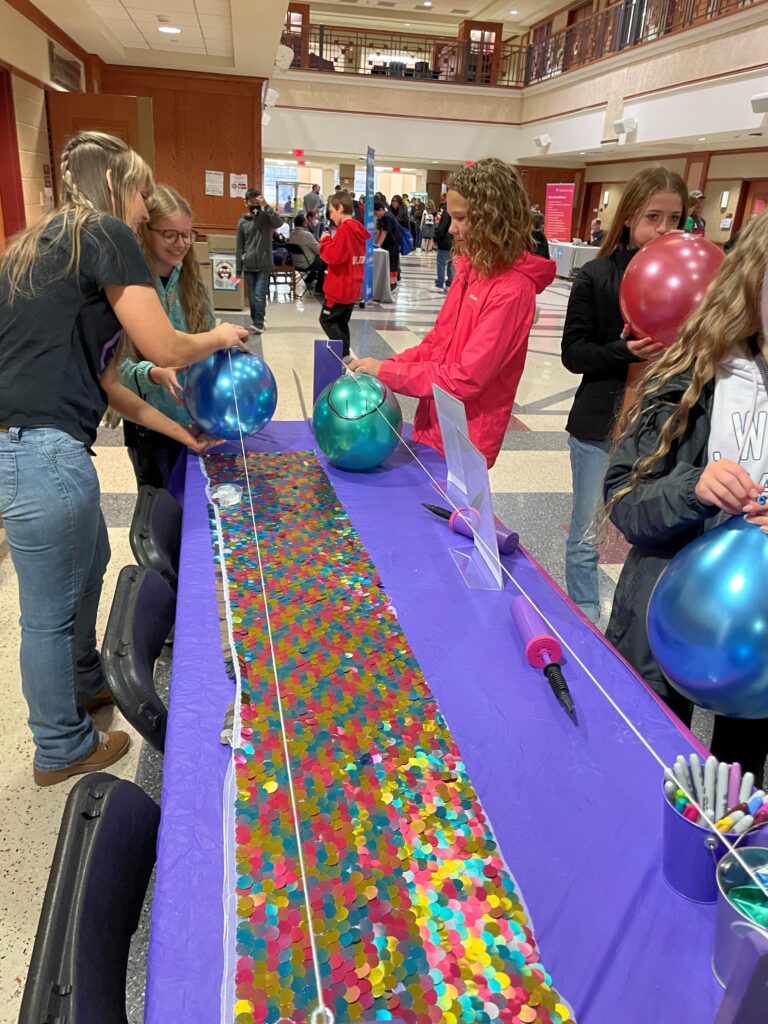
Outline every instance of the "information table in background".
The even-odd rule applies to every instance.
[[[572,649],[562,663],[577,710],[576,722],[567,717],[540,673],[529,668],[508,614],[509,599],[518,592],[510,581],[500,593],[468,590],[454,564],[449,550],[471,542],[455,535],[419,504],[439,500],[420,466],[400,447],[380,470],[354,474],[326,467],[337,494],[379,572],[402,627],[459,748],[510,869],[524,897],[546,967],[581,1024],[670,1022],[676,1024],[710,1024],[721,993],[710,970],[714,933],[714,907],[686,902],[667,886],[661,872],[662,777],[658,765],[579,665],[583,662],[667,763],[700,747],[523,551],[501,560]],[[223,786],[231,752],[218,741],[221,725],[235,688],[224,667],[207,505],[198,459],[188,457],[181,562],[157,867],[151,927],[145,1024],[208,1024],[219,1020],[223,957]],[[307,423],[272,423],[248,443],[254,451],[294,451],[315,448]],[[418,446],[419,456],[437,480],[445,477],[445,465],[436,452]]]
[[[579,245],[549,241],[549,248],[550,258],[556,260],[556,272],[558,277],[568,278],[573,277],[582,266],[596,258],[599,250],[596,246]]]

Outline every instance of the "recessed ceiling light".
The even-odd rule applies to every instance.
[[[435,164],[439,162],[440,161],[434,160],[432,160],[432,163]]]
[[[426,8],[431,8],[432,6],[432,0],[423,0],[422,6]]]
[[[517,15],[519,11],[515,10],[510,10],[509,13],[511,15]]]
[[[586,151],[580,151],[579,155],[586,155]]]
[[[700,142],[706,141],[706,137],[699,137],[698,140]]]
[[[178,27],[166,24],[162,24],[157,27],[158,32],[171,35],[177,35],[182,33],[182,29]]]
[[[404,26],[407,27],[411,27],[411,23],[404,23]]]

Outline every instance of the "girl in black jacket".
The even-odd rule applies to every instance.
[[[679,175],[664,168],[650,168],[636,174],[627,185],[597,258],[584,266],[574,282],[567,310],[562,342],[562,362],[571,373],[583,374],[567,422],[572,473],[573,507],[566,549],[566,581],[568,594],[592,622],[599,621],[598,554],[591,526],[601,499],[603,481],[608,464],[609,439],[626,384],[629,365],[658,357],[662,348],[649,338],[631,339],[619,310],[619,290],[622,277],[634,253],[653,238],[678,228],[687,208],[687,187]]]
[[[616,429],[620,440],[605,477],[606,513],[633,546],[620,576],[606,637],[687,725],[691,722],[692,704],[669,686],[651,652],[646,631],[646,612],[654,585],[671,557],[705,529],[708,521],[722,512],[746,515],[748,520],[768,533],[768,511],[754,502],[768,479],[768,436],[759,428],[768,418],[768,397],[756,353],[767,345],[760,332],[760,294],[768,263],[768,214],[763,214],[744,231],[740,244],[726,259],[697,311],[687,320],[676,341],[639,384],[635,401],[622,412]],[[768,745],[768,719],[741,720],[716,716],[711,750],[721,761],[738,762],[761,782]]]

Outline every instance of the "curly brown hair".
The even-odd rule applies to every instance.
[[[465,243],[453,242],[457,252],[465,255],[481,277],[488,277],[508,269],[526,252],[535,248],[531,233],[530,203],[518,174],[512,166],[497,158],[485,158],[461,170],[447,184],[447,190],[457,192],[468,201],[468,228]]]

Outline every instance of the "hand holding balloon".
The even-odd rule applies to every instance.
[[[197,454],[204,454],[213,447],[225,443],[223,439],[212,437],[194,426],[190,428],[183,428],[186,435],[184,442],[190,450]]]
[[[229,323],[223,323],[214,329],[213,333],[217,340],[219,349],[237,348],[245,352],[249,351],[246,343],[249,333],[247,329],[241,326]]]
[[[367,374],[374,377],[378,377],[378,371],[382,361],[371,357],[364,357],[366,358],[352,360],[348,365],[348,370],[352,372]]]
[[[651,337],[646,337],[637,339],[628,337],[631,332],[630,324],[626,324],[621,337],[626,340],[628,350],[639,359],[643,361],[650,361],[661,355],[664,350],[664,346],[660,343],[655,341]]]
[[[699,501],[716,507],[732,514],[737,515],[747,510],[748,503],[755,500],[761,493],[761,489],[753,482],[744,468],[727,458],[707,464],[695,488],[695,494]]]
[[[165,388],[173,399],[183,406],[183,388],[177,377],[177,369],[170,367],[164,367],[152,366],[148,375],[151,382]]]

